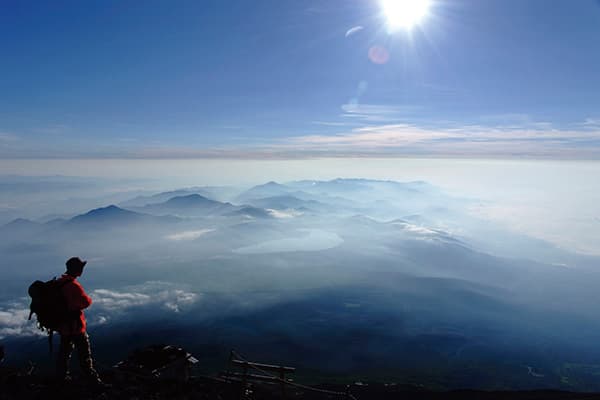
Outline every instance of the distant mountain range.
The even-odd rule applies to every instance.
[[[204,187],[194,187],[169,191],[157,193],[152,195],[146,195],[138,196],[120,203],[119,206],[125,208],[138,207],[142,207],[153,204],[163,203],[175,197],[180,197],[195,194],[208,198],[219,201],[235,195],[239,191],[233,187],[209,186]]]
[[[423,182],[400,183],[396,182],[359,179],[337,179],[329,181],[297,181],[283,184],[272,181],[264,184],[255,186],[236,195],[232,188],[220,187],[198,187],[182,189],[135,197],[122,203],[94,209],[69,219],[55,218],[43,224],[23,219],[17,219],[0,228],[0,233],[12,232],[18,236],[24,234],[56,229],[73,229],[79,227],[117,227],[134,226],[142,224],[160,224],[171,223],[188,218],[214,218],[271,219],[275,217],[296,217],[302,215],[332,215],[377,214],[379,209],[389,208],[394,200],[406,202],[407,193],[414,197],[435,192],[435,188]],[[232,197],[233,204],[212,199],[209,194]],[[377,198],[382,193],[384,199]],[[399,210],[397,214],[402,214],[404,210]],[[415,211],[413,206],[409,211]]]
[[[90,226],[124,226],[140,224],[157,224],[177,222],[179,219],[172,216],[164,217],[158,217],[151,215],[123,209],[114,205],[111,205],[106,207],[95,209],[81,215],[75,216],[66,222],[67,225],[81,227]]]
[[[141,207],[133,208],[134,210],[155,215],[174,215],[182,217],[210,217],[226,215],[232,215],[245,207],[234,206],[230,203],[225,203],[209,199],[198,194],[189,194],[189,195],[173,197],[166,201],[161,203],[151,204]]]
[[[600,355],[596,345],[600,326],[597,316],[598,259],[570,256],[556,263],[488,251],[464,233],[484,225],[480,239],[491,242],[513,236],[508,232],[496,233],[490,223],[467,215],[469,202],[449,196],[424,182],[401,183],[358,179],[338,179],[331,181],[270,182],[233,194],[225,202],[186,189],[133,198],[130,207],[111,205],[94,209],[68,219],[56,219],[42,224],[20,218],[0,227],[0,251],[7,278],[0,305],[4,320],[14,324],[0,333],[11,335],[26,322],[14,302],[23,295],[23,282],[54,274],[69,254],[82,255],[98,268],[86,277],[98,300],[89,312],[90,327],[100,333],[94,345],[103,350],[130,349],[142,339],[157,343],[167,337],[210,357],[215,348],[239,346],[265,358],[272,354],[308,368],[316,364],[322,371],[363,374],[367,365],[374,377],[389,373],[404,376],[412,371],[438,385],[449,387],[491,387],[498,382],[516,388],[545,387],[596,389]],[[155,282],[169,283],[169,289],[156,290]],[[529,246],[529,242],[517,236],[515,246]]]
[[[129,200],[123,202],[119,204],[122,207],[126,208],[143,207],[149,205],[161,203],[165,202],[169,200],[174,197],[182,196],[186,196],[192,194],[199,194],[197,191],[188,189],[182,189],[178,190],[163,192],[152,195],[146,196],[137,196]]]
[[[0,235],[6,235],[16,239],[39,234],[49,235],[53,232],[62,233],[67,233],[73,231],[79,231],[83,229],[100,233],[103,229],[126,228],[132,228],[145,225],[166,225],[176,223],[182,219],[172,216],[157,216],[145,214],[123,209],[114,205],[110,206],[94,209],[84,214],[81,214],[69,219],[56,219],[43,223],[39,223],[24,219],[17,219],[1,227],[0,228]]]

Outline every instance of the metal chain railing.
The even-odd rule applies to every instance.
[[[311,387],[306,385],[299,384],[294,382],[288,381],[277,376],[254,365],[243,357],[233,350],[230,352],[238,359],[246,363],[250,367],[268,376],[274,380],[276,380],[284,384],[306,390],[320,393],[348,398],[352,400],[358,400],[355,396],[348,392],[341,392]]]

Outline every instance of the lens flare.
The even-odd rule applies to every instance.
[[[389,53],[388,51],[385,47],[377,45],[373,46],[369,49],[368,56],[371,62],[375,64],[386,64],[389,60]]]

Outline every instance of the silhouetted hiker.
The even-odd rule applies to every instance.
[[[81,369],[84,375],[94,384],[102,385],[103,384],[94,368],[91,353],[89,337],[86,331],[86,321],[83,310],[92,304],[92,300],[86,293],[76,278],[82,275],[83,269],[87,262],[77,257],[72,257],[66,263],[67,272],[58,279],[59,283],[65,283],[61,286],[61,290],[66,302],[70,315],[69,319],[60,325],[58,329],[60,336],[60,345],[59,354],[57,360],[57,371],[59,379],[66,381],[70,381],[69,367],[71,355],[74,347],[76,348]]]

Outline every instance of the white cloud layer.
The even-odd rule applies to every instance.
[[[22,336],[43,335],[43,332],[38,329],[35,322],[35,315],[30,322],[28,319],[29,311],[25,298],[20,300],[20,301],[12,303],[0,308],[0,340],[10,336]]]
[[[600,118],[589,117],[578,123],[572,123],[558,128],[548,121],[540,122],[526,114],[484,115],[473,119],[476,123],[464,123],[418,118],[424,111],[417,106],[399,105],[361,104],[358,99],[367,86],[365,81],[358,89],[359,93],[356,98],[341,106],[341,113],[329,121],[312,121],[312,125],[318,125],[319,133],[263,138],[257,137],[244,143],[218,145],[210,147],[194,147],[166,141],[120,148],[117,152],[113,147],[109,155],[103,146],[90,146],[96,153],[92,154],[69,151],[69,156],[53,148],[36,148],[29,144],[18,151],[13,148],[18,141],[15,135],[0,132],[0,154],[12,157],[38,158],[41,153],[59,158],[104,156],[128,159],[235,159],[239,160],[258,159],[303,159],[317,157],[347,157],[432,156],[505,157],[520,156],[581,159],[600,158]],[[188,240],[184,234],[180,239],[176,237],[169,240]],[[329,133],[323,133],[322,127],[328,127]],[[337,127],[339,132],[331,133]]]
[[[195,303],[200,295],[180,288],[173,284],[166,282],[154,281],[150,281],[143,284],[124,288],[119,290],[107,289],[96,289],[89,295],[93,298],[93,302],[94,311],[99,313],[105,318],[112,313],[119,313],[131,308],[143,306],[155,306],[176,312]]]
[[[195,230],[179,232],[174,234],[166,235],[166,239],[173,241],[187,241],[196,239],[205,234],[214,231],[214,229],[203,229],[199,230]]]
[[[212,158],[245,159],[292,159],[318,157],[354,157],[423,156],[507,157],[518,156],[583,159],[600,157],[600,126],[597,119],[589,118],[579,124],[558,128],[547,122],[538,122],[525,115],[486,116],[480,119],[484,124],[458,124],[446,121],[432,121],[428,124],[406,123],[407,117],[417,110],[413,107],[404,107],[349,103],[342,106],[341,121],[314,121],[313,124],[339,128],[340,132],[301,135],[269,140],[243,146],[208,149],[180,148],[162,148],[144,149],[133,156],[144,158]],[[352,129],[348,127],[359,125]]]
[[[197,302],[200,295],[182,288],[172,283],[157,281],[149,281],[139,285],[117,289],[96,289],[89,293],[94,303],[86,312],[89,326],[108,324],[112,318],[121,316],[128,311],[137,307],[154,307],[158,310],[179,313]],[[37,328],[35,315],[28,321],[29,311],[28,298],[23,298],[0,307],[0,338],[23,336],[46,335]]]
[[[302,215],[303,213],[299,211],[292,209],[284,210],[267,209],[268,213],[275,218],[281,219],[294,218]]]
[[[496,155],[505,156],[509,155],[572,156],[600,155],[600,130],[586,130],[543,128],[490,127],[475,125],[447,128],[424,128],[406,124],[385,124],[387,125],[367,126],[354,129],[349,132],[335,135],[308,135],[289,138],[276,147],[283,149],[336,154],[361,154],[386,155],[393,154],[468,155]]]

